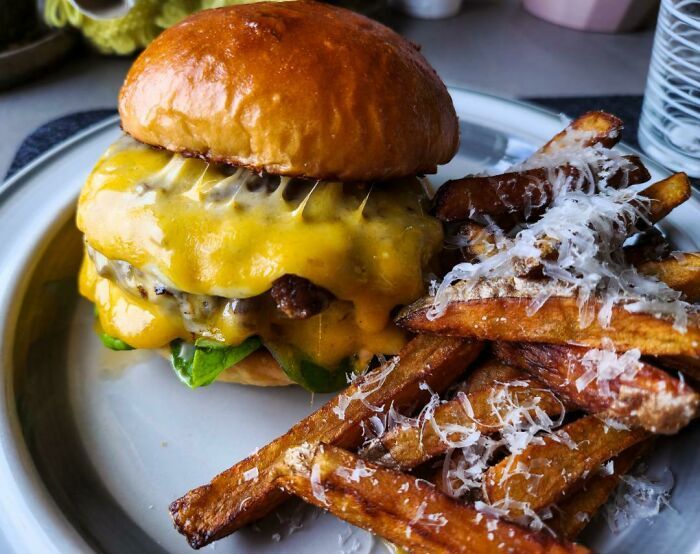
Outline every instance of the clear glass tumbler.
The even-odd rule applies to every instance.
[[[694,177],[700,177],[700,0],[661,0],[661,4],[646,88],[638,136],[641,147],[648,155],[672,170],[683,171]]]

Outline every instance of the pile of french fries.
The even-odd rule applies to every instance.
[[[416,334],[400,354],[355,379],[347,389],[271,443],[170,505],[174,526],[198,549],[263,517],[292,495],[319,507],[410,552],[444,553],[539,552],[589,552],[574,540],[650,445],[655,434],[675,434],[699,414],[700,398],[693,385],[700,380],[700,317],[690,308],[683,329],[671,317],[613,306],[609,325],[594,318],[583,326],[576,296],[550,296],[533,313],[531,296],[494,295],[451,300],[436,318],[429,315],[434,298],[427,297],[402,310],[397,323]],[[465,178],[445,184],[435,199],[435,215],[459,230],[462,259],[475,262],[489,258],[508,233],[543,216],[557,192],[550,175],[577,177],[584,168],[564,162],[560,167],[531,167],[496,176]],[[639,273],[655,277],[681,293],[690,306],[700,299],[700,253],[671,253],[662,234],[652,226],[690,197],[690,186],[685,174],[677,174],[645,188],[639,195],[647,200],[645,221],[629,229],[639,240],[624,247],[624,257]],[[622,122],[607,113],[593,112],[580,117],[534,154],[533,159],[578,148],[612,148],[620,138]],[[606,176],[607,186],[619,188],[641,184],[650,178],[640,159],[626,156],[625,171]],[[601,379],[590,368],[607,360],[625,369]],[[535,266],[524,264],[522,277],[536,285],[549,279]],[[542,256],[556,256],[558,245],[554,237],[542,237]],[[489,451],[470,459],[477,444]]]

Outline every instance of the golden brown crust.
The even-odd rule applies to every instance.
[[[161,34],[135,61],[120,92],[119,108],[123,129],[139,141],[171,150],[274,173],[317,178],[366,181],[431,172],[452,158],[458,145],[458,123],[452,102],[444,85],[416,47],[383,25],[344,9],[309,1],[256,3],[200,12]]]

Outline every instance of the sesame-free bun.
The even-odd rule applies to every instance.
[[[432,172],[452,158],[458,145],[458,124],[452,101],[442,81],[414,45],[384,26],[354,12],[312,1],[254,3],[199,12],[161,34],[135,61],[120,92],[119,109],[123,129],[139,141],[173,151],[278,174],[348,181],[369,181]]]

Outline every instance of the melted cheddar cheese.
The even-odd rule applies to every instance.
[[[89,247],[107,260],[115,260],[179,293],[213,298],[205,320],[188,321],[186,308],[174,309],[172,302],[151,293],[136,294],[96,266],[90,255],[85,257],[79,280],[81,293],[97,304],[103,330],[137,348],[159,348],[176,338],[209,337],[233,345],[254,334],[295,345],[321,364],[329,366],[357,352],[394,353],[405,339],[389,320],[392,308],[414,300],[425,292],[424,272],[442,245],[441,223],[424,213],[425,193],[418,179],[370,185],[304,181],[256,175],[245,169],[235,170],[144,146],[125,136],[113,145],[98,162],[79,197],[77,223]],[[290,320],[272,309],[249,314],[236,309],[236,299],[254,298],[270,289],[274,280],[286,274],[298,275],[332,292],[337,298],[321,313],[305,320]]]

